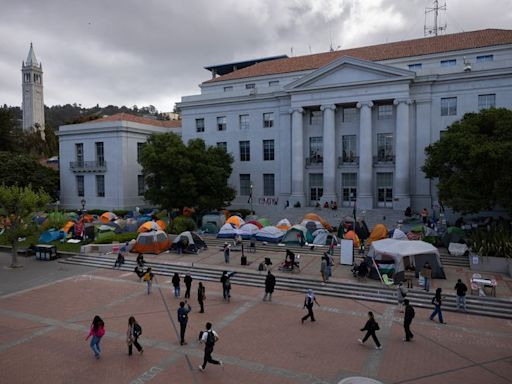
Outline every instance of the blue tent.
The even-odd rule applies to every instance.
[[[66,233],[62,231],[56,230],[50,230],[43,232],[40,236],[38,242],[41,243],[50,243],[50,242],[58,240],[63,239],[66,237]]]

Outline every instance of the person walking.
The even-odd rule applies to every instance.
[[[120,269],[122,265],[123,264],[125,263],[125,259],[121,251],[118,253],[113,269],[118,268]]]
[[[423,224],[426,225],[428,223],[428,219],[429,215],[427,208],[423,208],[420,213],[420,215],[422,219]]]
[[[190,294],[191,286],[193,280],[191,276],[190,272],[187,272],[184,278],[184,282],[186,287],[186,291],[184,297],[185,299],[189,299],[190,298]]]
[[[136,263],[138,267],[143,268],[145,263],[144,258],[142,253],[139,253],[136,259]]]
[[[267,274],[267,276],[265,280],[265,294],[262,301],[266,301],[268,296],[269,301],[273,300],[272,299],[272,294],[273,294],[276,282],[275,276],[272,274],[270,270],[269,270]]]
[[[320,305],[316,299],[312,289],[308,289],[305,299],[303,308],[307,308],[308,312],[309,313],[301,318],[302,325],[306,319],[311,318],[311,322],[312,322],[316,321],[314,317],[313,308],[315,302],[319,307]]]
[[[226,241],[224,244],[223,250],[225,263],[228,264],[229,264],[230,254],[230,246]]]
[[[322,285],[325,285],[327,279],[326,278],[327,261],[326,261],[325,257],[322,257],[321,260],[320,270],[322,281]]]
[[[466,304],[466,297],[467,287],[459,278],[454,288],[456,290],[457,300],[457,310],[459,310],[459,307],[462,306],[463,311],[467,313]]]
[[[149,295],[151,292],[152,284],[154,276],[154,275],[152,272],[151,266],[150,268],[149,266],[144,275],[143,281],[144,280],[147,284],[147,294]]]
[[[230,274],[226,271],[224,271],[222,276],[220,280],[222,284],[223,290],[223,297],[225,301],[230,301],[230,291],[231,287],[230,278]]]
[[[212,329],[212,325],[209,321],[206,324],[206,330],[202,332],[201,336],[199,341],[205,345],[204,354],[203,364],[199,366],[199,370],[203,372],[205,370],[207,363],[223,366],[222,361],[213,359],[212,354],[215,344],[219,339],[218,333]]]
[[[415,312],[413,307],[410,303],[408,299],[404,299],[405,310],[404,317],[404,323],[405,337],[403,340],[407,342],[411,341],[414,337],[414,334],[410,331],[410,326],[415,315]]]
[[[97,315],[94,318],[90,328],[89,335],[85,338],[86,342],[92,335],[91,343],[90,341],[90,346],[94,353],[95,359],[99,359],[101,354],[100,343],[101,339],[105,333],[104,321]]]
[[[358,339],[358,343],[364,344],[367,339],[371,336],[373,339],[376,345],[375,349],[380,350],[382,349],[382,346],[379,341],[375,333],[376,331],[380,329],[379,325],[378,324],[375,320],[373,312],[369,311],[371,312],[368,312],[368,319],[365,325],[361,330],[362,332],[366,330],[366,336],[362,339]]]
[[[198,302],[200,306],[200,310],[199,313],[204,313],[204,302],[206,298],[205,289],[204,284],[203,286],[202,282],[199,282],[198,287],[197,296]]]
[[[191,306],[186,302],[188,301],[181,301],[179,305],[179,307],[177,311],[178,320],[180,324],[180,343],[182,346],[187,344],[185,341],[185,333],[188,321],[188,314],[191,310]],[[187,308],[185,308],[185,305],[187,305]]]
[[[422,269],[421,274],[423,276],[424,280],[424,290],[428,292],[429,292],[430,288],[431,281],[432,277],[432,269],[429,263],[427,262],[426,261]]]
[[[407,292],[402,283],[399,283],[397,287],[397,296],[399,312],[402,313],[404,312],[403,306],[404,304],[404,300],[407,294]]]
[[[443,320],[442,312],[441,308],[442,302],[442,295],[441,297],[442,290],[441,288],[437,288],[435,294],[435,295],[432,299],[432,303],[434,306],[434,310],[429,319],[433,321],[435,316],[438,315],[439,321],[442,324],[446,324]]]
[[[128,355],[131,356],[132,354],[133,344],[137,350],[141,355],[143,352],[143,347],[139,344],[138,339],[142,332],[142,328],[132,315],[128,320],[127,338],[128,350]]]
[[[179,298],[180,296],[180,282],[181,280],[178,273],[176,272],[175,272],[172,278],[172,284],[174,288],[174,294],[176,298]]]

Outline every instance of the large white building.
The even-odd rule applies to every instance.
[[[436,198],[435,186],[424,175],[421,169],[425,159],[424,147],[438,140],[443,131],[466,113],[490,107],[512,108],[512,30],[488,29],[296,57],[280,57],[208,67],[214,77],[200,85],[201,94],[183,97],[179,107],[182,113],[182,137],[185,142],[193,138],[203,138],[207,144],[222,146],[235,157],[230,183],[239,191],[233,206],[247,206],[248,196],[252,193],[254,204],[285,203],[306,205],[334,201],[343,206],[351,206],[357,200],[358,209],[385,207],[396,209],[429,207]]]
[[[120,209],[133,209],[137,207],[145,207],[149,204],[143,198],[145,188],[144,179],[139,161],[140,152],[144,143],[151,134],[173,132],[181,135],[181,121],[161,121],[123,113],[118,114],[84,123],[59,126],[60,194],[60,206],[65,209],[79,209],[84,204],[86,208],[111,210]]]
[[[22,101],[23,123],[23,129],[29,131],[38,130],[44,139],[45,118],[44,113],[43,84],[43,78],[42,63],[38,63],[35,54],[32,43],[31,42],[26,61],[22,63]]]

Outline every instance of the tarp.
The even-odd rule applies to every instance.
[[[232,224],[228,223],[225,223],[220,229],[217,234],[217,238],[235,238],[236,234],[235,228]]]
[[[303,220],[312,221],[316,221],[321,223],[323,227],[329,231],[331,231],[332,230],[332,226],[324,219],[322,217],[315,213],[308,213],[304,216]]]
[[[235,216],[232,216],[227,219],[226,224],[233,224],[236,228],[240,228],[246,222],[239,216]]]
[[[207,246],[203,239],[195,232],[186,231],[179,234],[173,241],[171,249],[175,249],[174,250],[178,248],[178,244],[181,243],[182,251],[185,253],[197,253],[201,249],[206,249]]]
[[[417,272],[421,269],[424,264],[428,261],[432,268],[432,276],[435,278],[445,278],[445,276],[440,258],[438,249],[431,244],[423,241],[417,240],[409,241],[390,239],[385,239],[372,242],[368,256],[377,260],[384,260],[388,258],[394,259],[395,269],[395,273],[399,273],[404,271],[404,258],[408,257],[411,264],[415,265]]]
[[[158,254],[166,250],[171,246],[171,242],[167,234],[164,231],[158,230],[157,231],[143,232],[138,234],[135,244],[132,249],[132,252],[137,253],[151,253]]]
[[[49,243],[57,240],[64,239],[66,236],[65,232],[57,230],[49,230],[42,233],[41,234],[38,240],[39,243]]]
[[[256,234],[260,229],[255,225],[251,223],[247,223],[243,225],[237,230],[237,234],[240,234],[243,239],[248,240]]]
[[[311,233],[308,233],[307,228],[302,225],[296,224],[291,227],[285,234],[281,241],[286,244],[293,244],[304,245],[305,243],[309,243],[313,241],[313,237]]]
[[[284,231],[288,230],[291,226],[291,224],[289,220],[285,218],[283,219],[281,219],[276,225],[276,227]]]
[[[285,232],[281,230],[274,226],[268,226],[258,230],[258,231],[255,235],[256,239],[259,241],[265,241],[271,243],[279,243],[283,237],[285,233]]]
[[[381,224],[377,224],[372,231],[367,241],[368,246],[369,245],[373,242],[378,240],[385,239],[388,237],[388,231],[385,225]]]

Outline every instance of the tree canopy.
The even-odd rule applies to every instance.
[[[474,213],[484,210],[488,210],[500,205],[512,215],[512,111],[504,108],[483,110],[479,113],[468,113],[460,121],[454,122],[442,136],[440,140],[430,145],[426,149],[427,158],[423,170],[428,178],[438,178],[438,184],[439,196],[442,201],[456,211],[464,213]]]
[[[186,146],[179,136],[173,133],[151,135],[142,150],[140,162],[143,168],[147,189],[144,198],[166,209],[190,207],[195,207],[200,211],[220,208],[230,204],[236,194],[235,190],[228,185],[228,179],[232,171],[233,157],[221,148],[206,146],[202,139],[193,139]]]
[[[12,258],[11,267],[17,267],[17,246],[18,238],[26,236],[32,232],[33,228],[31,217],[34,211],[44,209],[49,201],[49,196],[43,191],[36,192],[29,187],[10,186],[0,185],[0,212],[6,216],[5,225],[5,233],[3,234],[11,244],[12,248]]]

